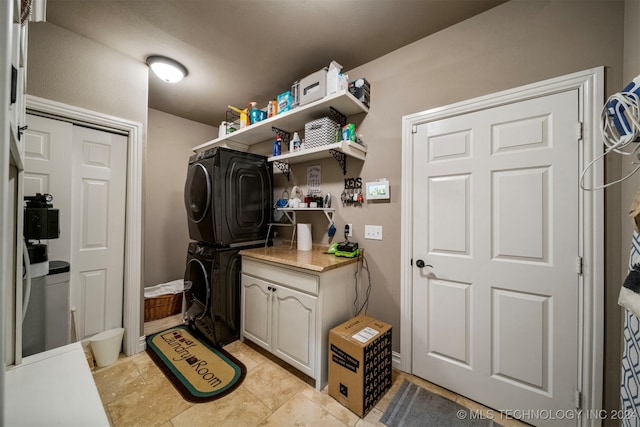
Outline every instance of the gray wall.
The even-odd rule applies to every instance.
[[[366,76],[372,83],[372,108],[360,129],[368,138],[370,149],[361,175],[372,179],[385,168],[394,186],[399,186],[401,117],[407,114],[601,65],[606,67],[605,88],[607,95],[622,88],[622,67],[624,6],[622,2],[512,1],[411,45],[350,72],[350,77]],[[605,238],[606,300],[605,403],[610,409],[619,405],[620,327],[617,297],[622,278],[620,274],[620,230],[619,221],[621,209],[620,185],[605,192],[606,213]],[[388,255],[400,252],[394,241],[368,245],[369,256],[379,273],[378,286],[384,288],[383,292],[372,292],[371,314],[393,323],[395,337],[399,337],[399,258]],[[400,199],[375,215],[384,218],[385,234],[397,235],[400,231],[395,213],[400,211]],[[607,179],[620,177],[620,159],[611,157],[606,163]],[[363,220],[355,214],[352,218],[358,231],[362,228]],[[638,48],[638,38],[632,39],[634,47]],[[394,350],[398,348],[398,342],[394,340]]]
[[[182,277],[188,237],[182,195],[187,162],[192,147],[217,137],[217,128],[187,120],[154,110],[148,110],[148,68],[145,63],[125,56],[111,49],[49,23],[30,24],[27,94],[33,95],[142,123],[146,147],[144,163],[144,272],[142,284],[148,286]]]
[[[359,133],[364,135],[368,150],[366,162],[349,161],[347,177],[361,176],[365,182],[385,177],[391,181],[391,199],[389,203],[367,203],[361,208],[337,206],[336,218],[339,231],[347,223],[354,223],[354,239],[364,245],[373,280],[369,314],[393,325],[393,350],[400,351],[400,236],[401,136],[402,116],[534,82],[604,65],[606,69],[606,95],[621,89],[622,77],[624,3],[613,1],[515,1],[509,2],[348,72],[350,79],[365,77],[371,84],[371,109],[366,117],[360,117]],[[607,361],[605,402],[609,408],[618,406],[620,351],[620,310],[616,303],[621,280],[620,216],[622,206],[626,210],[628,202],[621,203],[620,185],[606,192],[606,238],[607,336],[605,357]],[[322,161],[323,190],[338,196],[342,189],[343,177],[334,160]],[[277,174],[275,195],[294,184],[306,187],[306,164],[294,165],[292,182],[288,183]],[[364,240],[364,224],[383,225],[383,241]],[[326,221],[322,218],[310,218],[314,228],[314,241],[326,241]],[[612,158],[607,161],[607,180],[620,176],[620,159]]]
[[[49,23],[38,23],[29,24],[28,68],[27,73],[27,94],[47,99],[142,123],[144,131],[147,123],[148,69],[145,63],[125,56],[109,48]]]
[[[337,206],[337,223],[339,230],[346,222],[355,224],[354,239],[364,244],[373,274],[373,289],[369,314],[391,323],[394,328],[394,350],[399,352],[400,320],[400,227],[401,129],[403,116],[428,109],[601,65],[606,65],[606,85],[609,92],[620,86],[622,69],[623,17],[623,2],[582,2],[512,1],[348,72],[350,79],[365,76],[372,86],[370,112],[362,118],[358,133],[363,133],[368,149],[365,163],[350,160],[346,177],[361,176],[364,182],[386,177],[391,183],[391,201],[387,203],[367,203],[361,208]],[[334,160],[321,161],[323,190],[339,195],[342,189],[343,177]],[[278,174],[276,183],[289,189],[293,183],[306,189],[306,168],[309,164],[293,165],[293,179],[289,184]],[[364,224],[383,225],[383,242],[364,240]],[[314,225],[314,240],[324,240],[325,220],[321,218]],[[609,203],[606,210],[619,212],[620,204]],[[279,195],[281,188],[277,188],[275,194]]]
[[[322,191],[333,193],[338,231],[334,241],[342,240],[341,230],[345,223],[354,223],[354,239],[364,244],[373,280],[369,314],[393,324],[394,350],[400,351],[400,224],[401,130],[402,116],[486,94],[602,65],[606,67],[606,95],[613,93],[638,73],[638,1],[534,1],[514,0],[348,72],[350,78],[366,77],[372,86],[372,105],[369,115],[354,118],[369,148],[365,163],[348,159],[348,170],[345,177],[333,159],[293,166],[292,180],[288,182],[277,173],[275,197],[295,184],[306,188],[306,167],[313,163],[322,165]],[[29,57],[28,93],[146,123],[147,70],[144,65],[49,24],[31,25]],[[606,280],[605,407],[617,407],[620,351],[620,311],[615,301],[626,266],[629,227],[625,214],[640,177],[606,192]],[[342,190],[343,178],[358,176],[365,181],[388,177],[391,184],[391,201],[386,203],[367,203],[361,207],[343,207],[335,200]],[[181,237],[163,234],[158,228],[167,226],[159,220],[161,210],[183,208],[174,195],[175,202],[155,205],[153,219],[148,205],[145,215],[145,251],[159,250],[157,254],[146,257],[145,266],[155,258],[169,259],[174,248],[152,249],[149,234],[155,232],[163,243]],[[146,166],[148,191],[155,173],[169,158],[151,151],[169,144],[167,139],[150,150]],[[325,217],[307,215],[300,220],[313,222],[314,241],[329,243]],[[381,242],[364,240],[364,224],[382,225],[384,238]],[[620,177],[622,165],[620,159],[612,158],[606,162],[607,180]],[[176,266],[166,270],[166,276],[142,282],[149,285],[174,278]],[[153,116],[162,116],[159,112],[150,112],[149,134],[170,134],[174,130],[151,130]],[[254,147],[252,151],[270,153],[270,143]],[[180,156],[172,170],[184,167],[184,158]],[[167,121],[167,126],[181,128],[185,123]],[[108,66],[114,60],[122,66]],[[196,144],[213,138],[207,136]],[[183,250],[176,250],[183,259]]]
[[[145,250],[144,265],[145,269],[144,283],[146,287],[182,278],[184,273],[187,246],[189,242],[186,211],[183,200],[183,194],[189,155],[193,154],[192,147],[217,137],[217,128],[171,115],[157,110],[149,109],[145,177],[145,217],[143,225],[145,231],[144,246]]]
[[[148,93],[148,68],[144,62],[135,60],[97,43],[49,23],[42,22],[29,24],[27,84],[27,94],[137,122],[142,124],[141,140],[146,144]],[[144,282],[144,270],[140,279],[140,287]],[[140,306],[143,313],[143,302],[141,297]],[[140,322],[142,328],[143,318]]]

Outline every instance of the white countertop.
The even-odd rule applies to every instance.
[[[102,426],[108,427],[109,423],[81,344],[75,343],[24,358],[22,364],[8,368],[5,375],[5,418],[6,426],[81,426],[85,427]]]
[[[356,257],[352,258],[338,257],[332,254],[327,254],[326,247],[315,246],[312,250],[306,251],[299,251],[286,245],[278,245],[272,247],[248,249],[243,249],[238,253],[243,256],[276,263],[293,267],[296,267],[318,272],[322,272],[334,269],[346,265],[359,262],[360,258]]]

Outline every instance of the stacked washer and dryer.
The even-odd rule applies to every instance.
[[[264,156],[217,147],[190,156],[184,195],[185,205],[187,211],[189,235],[192,240],[188,248],[184,280],[191,283],[191,297],[186,314],[188,323],[203,334],[214,346],[222,346],[238,339],[240,328],[240,257],[237,253],[243,249],[265,246],[268,235],[268,225],[271,220],[272,211],[273,177],[272,166]]]

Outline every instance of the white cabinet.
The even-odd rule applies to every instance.
[[[312,378],[316,380],[316,387],[319,391],[327,384],[327,347],[329,330],[352,317],[356,283],[354,277],[358,263],[352,263],[326,271],[312,271],[243,256],[242,263],[241,332],[241,339],[248,339]]]
[[[244,311],[243,335],[276,355],[309,376],[314,376],[315,326],[317,296],[308,295],[249,275],[242,275],[243,305]],[[293,329],[290,325],[297,325]]]
[[[286,287],[274,285],[272,289],[273,297],[273,346],[272,351],[279,357],[309,376],[314,377],[315,367],[316,338],[315,336],[317,297],[305,294]]]
[[[241,334],[267,350],[272,351],[272,297],[271,288],[272,284],[263,280],[249,276],[243,273],[241,279],[241,320]]]

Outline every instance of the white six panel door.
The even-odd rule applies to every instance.
[[[413,373],[495,409],[506,410],[537,409],[574,409],[578,380],[578,274],[575,268],[579,245],[578,164],[578,91],[569,91],[418,125],[414,137],[413,263],[420,259],[434,267],[413,268]],[[526,420],[538,424],[545,424],[544,420]]]
[[[25,195],[32,195],[37,192],[53,194],[53,206],[60,211],[60,238],[48,240],[49,259],[69,261],[71,265],[71,307],[76,308],[80,339],[122,324],[125,214],[126,193],[127,137],[102,131],[76,126],[67,122],[40,117],[29,114],[27,118],[28,129],[25,133]]]
[[[59,238],[46,241],[50,260],[70,261],[71,217],[71,194],[69,190],[71,179],[70,159],[71,155],[73,134],[73,125],[66,122],[31,115],[27,115],[27,123],[28,127],[24,134],[25,152],[24,196],[33,196],[37,193],[53,195],[53,207],[59,209],[59,224],[61,233]]]
[[[125,218],[126,189],[127,141],[126,137],[106,132],[75,126],[73,145],[73,180],[72,184],[74,233],[71,244],[72,264],[76,264],[75,277],[79,286],[75,288],[72,297],[72,303],[84,309],[79,313],[80,336],[85,337],[112,328],[122,326]]]

